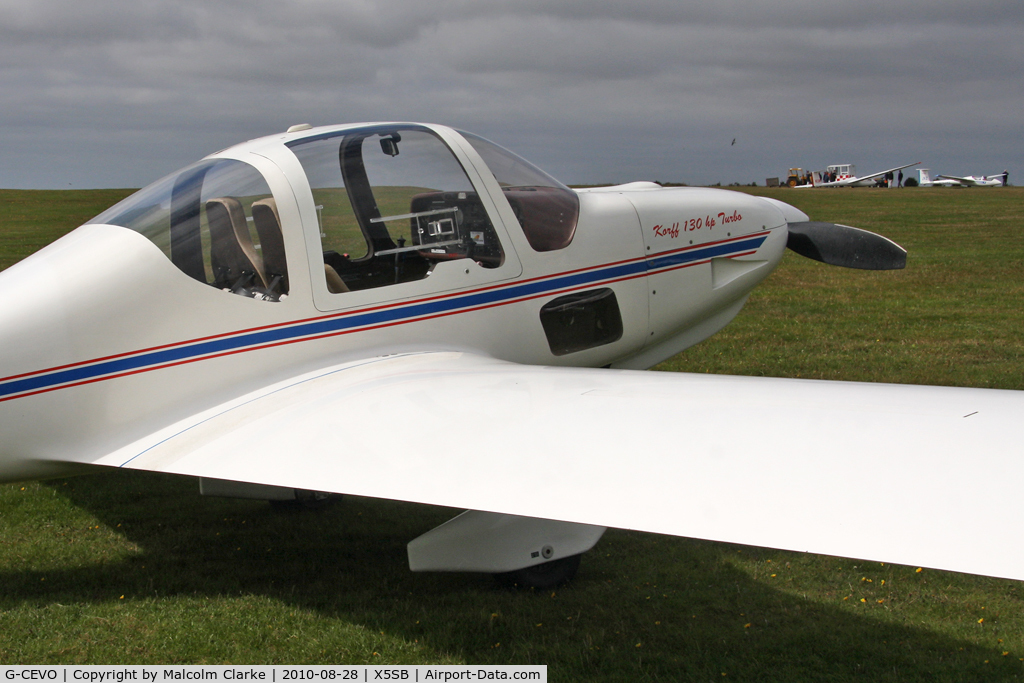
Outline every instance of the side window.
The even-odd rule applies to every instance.
[[[231,160],[211,160],[198,163],[141,190],[88,222],[115,225],[135,230],[154,242],[180,270],[196,280],[234,294],[269,301],[277,301],[287,294],[289,288],[284,246],[276,203],[264,178],[255,168],[242,162]]]
[[[520,157],[488,140],[466,132],[461,132],[488,166],[509,202],[531,247],[537,251],[549,251],[561,249],[569,245],[573,239],[579,214],[579,199],[576,193],[540,169]]]
[[[488,268],[500,266],[504,253],[485,210],[461,165],[446,144],[431,132],[423,128],[390,126],[358,129],[297,140],[288,144],[305,170],[316,204],[328,292],[341,293],[424,279],[439,262],[469,258]]]

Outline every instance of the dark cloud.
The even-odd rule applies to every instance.
[[[45,0],[28,3],[0,0],[0,186],[138,185],[231,143],[282,129],[293,123],[393,119],[438,121],[480,132],[508,145],[570,182],[624,181],[638,178],[700,182],[761,180],[794,165],[819,167],[845,159],[868,171],[916,156],[943,172],[985,173],[1024,165],[1020,150],[1024,9],[1019,0],[960,3],[933,1],[834,3],[787,0],[773,3],[579,0],[438,0],[434,2],[351,0],[133,2]]]

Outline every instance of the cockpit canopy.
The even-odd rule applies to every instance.
[[[180,270],[198,281],[244,296],[273,301],[287,294],[289,287],[284,247],[276,203],[264,178],[255,168],[241,161],[219,159],[201,161],[161,180],[136,193],[88,222],[121,226],[139,232],[156,244]]]
[[[505,260],[505,250],[482,200],[458,157],[434,129],[416,124],[384,124],[317,132],[285,142],[304,170],[317,212],[317,225],[303,227],[320,232],[326,284],[329,293],[342,293],[423,279],[441,262],[469,258],[483,268],[498,268]],[[203,160],[148,186],[88,222],[121,226],[139,232],[157,245],[182,272],[198,281],[235,294],[275,302],[289,293],[288,270],[277,204],[263,175],[247,162],[224,158]],[[561,249],[571,244],[580,208],[577,194],[522,158],[477,135],[461,133],[488,165],[508,201],[530,246],[538,252]]]

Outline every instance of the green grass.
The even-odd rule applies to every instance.
[[[994,192],[937,188],[894,190],[853,189],[805,190],[757,188],[749,191],[791,202],[815,219],[843,223],[885,234],[908,249],[908,267],[902,271],[866,272],[830,267],[787,252],[780,267],[756,290],[738,318],[717,335],[658,367],[663,370],[1024,389],[1024,318],[1021,314],[1024,284],[1024,188],[1001,188]]]
[[[500,589],[486,576],[409,573],[403,544],[450,516],[451,510],[351,497],[319,514],[275,514],[263,503],[199,498],[193,479],[121,471],[73,479],[0,486],[0,663],[547,663],[552,681],[1021,680],[1024,676],[1024,595],[1018,582],[874,563],[611,530],[586,558],[574,584],[554,591],[514,593]],[[820,218],[883,232],[909,248],[909,268],[899,273],[869,273],[825,267],[790,254],[727,329],[663,366],[690,371],[1024,388],[1020,307],[1024,259],[1024,190],[1005,190],[769,191]],[[0,263],[9,264],[118,199],[98,193],[0,193]],[[1006,542],[1016,542],[1010,521]]]
[[[127,196],[135,190],[10,190],[0,189],[0,271],[53,241],[67,232],[95,216]]]

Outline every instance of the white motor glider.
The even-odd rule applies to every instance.
[[[815,187],[819,188],[842,187],[874,187],[884,183],[885,176],[891,173],[895,173],[907,168],[918,165],[922,162],[915,162],[913,163],[889,169],[861,177],[855,176],[851,176],[843,178],[830,182],[811,182],[813,183],[796,187],[803,188]]]
[[[490,572],[541,587],[567,579],[607,526],[1024,579],[1024,551],[1006,532],[1024,513],[1018,489],[1024,456],[1019,434],[1024,392],[640,372],[717,332],[737,314],[749,294],[778,264],[786,247],[836,266],[903,268],[906,252],[883,236],[818,221],[781,202],[715,189],[663,188],[648,182],[574,192],[522,159],[479,137],[437,125],[385,123],[311,129],[307,126],[226,149],[155,183],[0,274],[0,477],[6,481],[63,476],[109,466],[198,476],[205,494],[284,500],[328,491],[457,507],[470,511],[409,543],[411,569]]]
[[[956,183],[965,187],[999,187],[1005,185],[1008,174],[1005,170],[1003,173],[989,176],[965,176],[939,175],[938,178]]]
[[[1005,171],[1001,174],[990,176],[967,176],[963,177],[944,175],[938,175],[936,179],[930,178],[930,169],[918,169],[919,178],[917,183],[921,187],[970,187],[974,186],[993,187],[1005,185],[1009,174]]]

